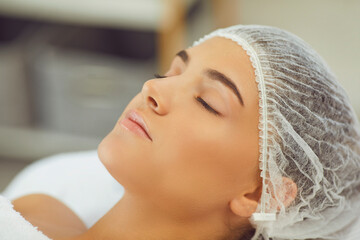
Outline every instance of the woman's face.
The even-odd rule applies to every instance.
[[[214,37],[197,46],[186,49],[186,56],[183,52],[175,56],[169,70],[164,74],[166,78],[151,79],[145,82],[141,91],[130,102],[109,134],[103,139],[98,148],[99,157],[109,172],[126,190],[156,204],[160,207],[178,214],[202,214],[228,205],[229,201],[237,195],[242,194],[258,185],[260,180],[258,165],[259,150],[258,145],[258,92],[255,80],[254,70],[247,54],[240,46],[231,40],[219,37]],[[119,123],[131,109],[135,109],[144,118],[152,140],[139,136],[128,130]],[[234,83],[232,87],[225,84],[224,76]],[[214,111],[203,107],[202,100],[206,102]]]

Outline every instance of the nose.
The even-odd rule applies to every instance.
[[[160,86],[161,84],[158,79],[152,79],[147,81],[143,84],[142,91],[141,91],[145,105],[149,107],[155,112],[158,114],[163,115],[167,113],[168,111],[169,100],[167,98],[165,94],[170,91],[168,90],[170,89],[161,89],[165,87],[164,86]]]

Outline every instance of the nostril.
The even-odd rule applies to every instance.
[[[151,97],[149,96],[148,98],[152,104],[156,107],[158,106],[157,102]]]

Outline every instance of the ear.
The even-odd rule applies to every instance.
[[[298,191],[296,183],[291,179],[287,177],[281,177],[281,179],[279,183],[277,183],[278,186],[275,193],[274,192],[274,188],[272,184],[269,184],[269,192],[270,190],[272,196],[276,195],[276,199],[274,196],[270,201],[270,205],[272,209],[278,209],[276,210],[280,212],[281,206],[288,207],[295,199]]]
[[[298,191],[296,183],[291,179],[286,177],[282,177],[282,189],[281,193],[279,197],[286,208],[287,207],[296,199],[297,191]]]
[[[240,194],[230,201],[230,208],[233,213],[241,217],[244,217],[249,218],[256,211],[258,203],[261,197],[262,185],[259,185],[254,191],[243,194]]]
[[[262,185],[260,185],[253,191],[245,194],[241,194],[231,200],[230,204],[230,208],[233,213],[241,217],[245,217],[249,218],[256,211],[258,203],[260,200],[261,195]],[[298,189],[296,183],[291,179],[286,177],[282,177],[282,184],[281,191],[277,193],[278,195],[278,199],[280,199],[285,207],[287,207],[293,202],[296,197]],[[274,204],[278,205],[274,198]],[[280,211],[280,206],[276,208]]]

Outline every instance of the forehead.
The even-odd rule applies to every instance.
[[[207,67],[215,69],[223,73],[233,79],[244,98],[251,102],[257,102],[258,98],[257,94],[258,91],[255,79],[255,70],[252,65],[249,57],[244,49],[237,43],[229,39],[221,37],[213,37],[195,46],[187,49],[190,59],[189,64],[199,69]]]
[[[255,80],[255,71],[251,63],[250,58],[245,51],[240,45],[233,41],[229,39],[221,37],[213,37],[197,45],[186,50],[190,56],[193,56],[191,60],[196,61],[198,60],[198,64],[202,63],[208,67],[212,67],[220,71],[220,70],[224,71],[229,74],[234,75],[241,75],[237,77],[244,77],[245,74],[248,79],[252,79]]]
[[[229,59],[234,60],[250,61],[249,57],[246,53],[244,49],[237,43],[230,39],[229,39],[222,37],[213,37],[209,39],[208,39],[196,46],[189,48],[187,51],[205,55],[210,56],[224,57]]]

